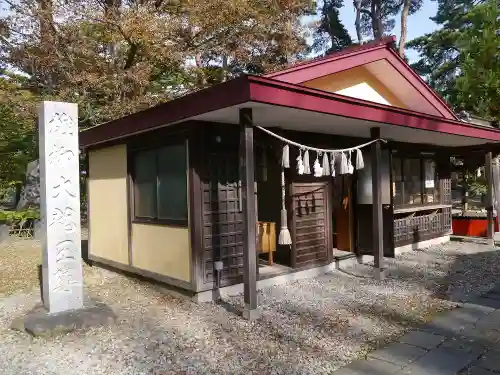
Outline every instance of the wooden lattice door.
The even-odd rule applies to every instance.
[[[238,149],[221,147],[217,149],[212,149],[205,161],[206,178],[202,181],[203,225],[203,274],[205,283],[214,283],[214,271],[213,262],[220,260],[224,263],[221,280],[222,286],[240,282],[243,274],[243,237],[244,233],[241,188],[239,174],[239,168]]]
[[[292,251],[292,267],[297,268],[307,267],[315,265],[324,264],[330,261],[332,252],[331,239],[331,213],[330,186],[328,182],[319,182],[315,183],[292,183],[292,234],[293,238]]]

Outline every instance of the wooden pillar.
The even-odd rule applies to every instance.
[[[257,280],[256,233],[256,201],[254,179],[254,150],[252,108],[242,108],[239,113],[240,133],[240,175],[242,183],[243,221],[244,219],[244,242],[243,246],[244,256],[243,274],[244,278],[244,301],[245,305],[243,313],[243,317],[249,320],[253,320],[259,318],[259,312],[257,307],[256,278]]]
[[[487,240],[488,244],[494,246],[494,227],[493,204],[493,181],[492,158],[492,152],[486,152],[485,157],[485,171],[487,188],[486,197],[487,223]]]
[[[373,224],[372,229],[373,237],[373,249],[375,273],[375,278],[381,281],[385,277],[383,265],[384,256],[383,241],[383,224],[381,178],[382,180],[381,172],[382,156],[381,145],[379,141],[371,144],[371,158],[372,180],[372,206]],[[370,129],[371,139],[380,139],[380,128],[376,127]]]

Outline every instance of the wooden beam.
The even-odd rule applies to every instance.
[[[382,156],[381,146],[380,142],[374,142],[371,147],[371,158],[372,180],[372,196],[373,224],[372,229],[373,237],[373,249],[375,272],[375,278],[379,280],[384,279],[385,275],[383,265],[384,258],[383,239],[383,223],[382,200],[381,172]],[[370,129],[371,139],[380,139],[380,128],[375,127]]]
[[[492,151],[485,153],[485,170],[487,185],[486,201],[487,219],[487,240],[488,244],[494,246],[494,227],[493,204],[493,181],[492,158]]]
[[[243,313],[243,317],[249,320],[253,320],[259,318],[259,313],[257,303],[256,282],[257,276],[256,233],[257,218],[256,217],[256,203],[254,179],[254,153],[252,108],[242,108],[239,112],[240,136],[240,175],[242,183],[243,221],[244,219],[244,263],[243,267],[244,289],[244,301],[245,305]]]

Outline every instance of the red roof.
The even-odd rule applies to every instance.
[[[243,76],[185,96],[111,122],[88,129],[80,133],[80,146],[89,147],[124,138],[172,124],[192,119],[217,110],[232,107],[235,112],[241,106],[253,103],[259,103],[272,106],[292,108],[309,112],[335,115],[377,123],[378,122],[399,127],[409,128],[482,139],[488,142],[500,142],[500,130],[478,126],[451,119],[446,119],[413,111],[354,98],[262,77],[250,76]]]
[[[448,119],[459,119],[444,100],[423,80],[393,48],[395,37],[391,36],[363,44],[347,48],[341,51],[318,58],[296,64],[281,70],[263,76],[285,82],[299,84],[360,66],[371,64],[377,62],[384,62],[394,74],[387,74],[381,78],[389,85],[394,84],[394,80],[398,77],[400,84],[395,85],[400,87],[404,85],[405,92],[412,92],[414,97],[423,105],[414,109],[418,111],[438,115]],[[429,111],[422,110],[426,105]]]
[[[370,49],[374,49],[376,47],[385,47],[392,44],[396,41],[396,36],[387,36],[380,39],[371,41],[363,44],[350,46],[340,51],[330,53],[325,56],[315,58],[303,61],[293,64],[289,65],[288,67],[275,72],[269,73],[263,76],[271,78],[276,78],[284,73],[319,63],[327,62],[333,59],[337,59],[343,56],[354,54]]]

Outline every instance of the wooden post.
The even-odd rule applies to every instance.
[[[244,243],[243,247],[244,255],[243,275],[244,281],[244,299],[245,307],[243,313],[244,318],[250,320],[256,320],[259,316],[259,312],[257,307],[256,278],[257,280],[256,231],[257,222],[256,217],[256,201],[254,179],[254,150],[252,108],[242,108],[239,113],[240,133],[240,173],[242,184],[243,212],[244,228]]]
[[[485,169],[487,188],[486,204],[487,216],[487,243],[492,246],[494,246],[494,227],[493,204],[493,181],[492,158],[492,152],[486,152],[485,157]]]
[[[381,171],[382,155],[380,142],[376,142],[371,145],[371,158],[372,180],[372,194],[373,224],[372,228],[373,236],[373,249],[375,272],[375,278],[378,280],[383,280],[385,276],[383,265],[384,252],[383,245],[383,224],[382,201],[381,178]],[[370,129],[371,139],[380,139],[380,128],[376,127]]]

